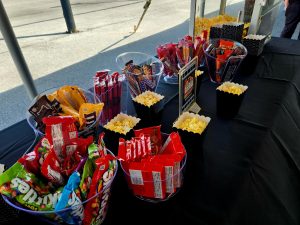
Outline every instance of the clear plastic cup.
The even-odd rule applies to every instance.
[[[94,95],[97,96],[104,105],[100,118],[100,125],[104,125],[120,113],[127,113],[128,94],[127,93],[127,84],[124,75],[120,75],[119,79],[117,84],[112,86],[109,88],[102,88],[102,92],[100,86],[96,87],[94,84]],[[99,78],[94,77],[94,80],[99,80]],[[97,88],[98,90],[95,89]]]
[[[139,52],[126,52],[121,54],[116,57],[116,63],[119,68],[125,75],[130,92],[132,98],[133,98],[145,91],[151,91],[156,92],[157,87],[159,83],[164,68],[163,64],[159,59],[147,54]],[[125,66],[131,59],[134,65],[137,65],[141,67],[144,65],[151,65],[153,74],[148,76],[149,75],[137,74],[133,73],[124,71]]]
[[[68,207],[64,209],[56,211],[34,211],[24,207],[18,203],[11,199],[3,195],[1,196],[7,204],[16,209],[32,215],[39,217],[37,218],[51,224],[66,224],[60,216],[62,214],[67,217],[67,215],[71,217],[75,210],[79,210],[85,207],[89,201],[93,200],[97,197],[100,203],[99,211],[94,212],[97,219],[97,224],[101,224],[105,219],[107,211],[110,198],[112,184],[116,176],[118,168],[118,163],[116,162],[113,176],[107,181],[102,190],[90,198],[84,201],[79,204],[74,206]],[[107,154],[110,154],[115,157],[113,153],[107,149]],[[78,223],[71,223],[74,224],[83,224],[79,221]],[[30,150],[32,150],[33,145],[31,145]]]
[[[210,79],[212,82],[220,84],[226,81],[231,81],[236,75],[238,71],[240,65],[242,61],[246,56],[247,55],[247,51],[246,47],[241,44],[241,43],[231,40],[220,38],[222,39],[219,39],[210,39],[209,42],[205,43],[203,47],[205,58],[206,65]],[[234,47],[232,48],[240,48],[240,54],[234,56],[230,56],[227,60],[218,59],[210,54],[211,50],[218,47],[220,42],[220,40],[225,40],[234,42]]]
[[[159,197],[155,198],[147,197],[143,195],[135,194],[138,193],[133,190],[132,180],[136,178],[131,176],[129,172],[125,169],[124,165],[120,162],[121,167],[129,187],[134,196],[141,200],[153,203],[157,203],[166,201],[168,200],[177,194],[181,189],[183,185],[184,176],[184,172],[186,167],[187,158],[187,154],[186,153],[184,157],[181,161],[177,168],[174,168],[174,170],[173,175],[166,179],[159,179],[154,182],[153,180],[145,179],[143,176],[143,185],[146,187],[152,186],[153,188],[157,187],[156,182],[159,182],[161,186],[162,185],[168,185],[172,183],[174,188],[170,188],[174,191],[166,192],[164,197]],[[162,134],[162,139],[163,143],[165,142],[168,136],[168,134]]]
[[[33,99],[28,108],[26,112],[26,119],[29,125],[34,131],[36,133],[39,135],[43,136],[44,134],[44,132],[40,130],[37,126],[37,122],[34,120],[34,116],[33,115],[29,113],[28,109],[40,98],[44,95],[50,94],[54,92],[60,88],[51,88],[39,94]],[[97,131],[99,124],[100,119],[102,112],[98,115],[98,116],[95,122],[91,124],[83,129],[78,131],[78,135],[81,136],[86,136],[91,133],[91,130],[93,130]],[[88,103],[99,103],[101,102],[100,99],[91,92],[90,91],[79,88],[84,94],[86,98]]]

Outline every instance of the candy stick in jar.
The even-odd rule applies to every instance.
[[[105,105],[106,106],[103,110],[102,114],[101,115],[101,122],[102,124],[106,122],[107,116],[107,111],[108,105],[106,105],[107,103],[107,99],[106,101],[107,97],[106,88],[106,83],[104,78],[103,77],[99,84],[101,92],[101,100]]]
[[[124,75],[122,75],[118,73],[116,77],[118,78],[116,78],[117,82],[117,90],[118,104],[117,113],[120,113],[121,112],[121,108],[122,100],[121,102],[122,94],[122,88],[124,87],[122,87],[124,79]]]
[[[109,106],[108,109],[108,118],[109,120],[113,118],[113,107],[114,103],[113,94],[113,81],[112,76],[109,76],[108,83],[107,82],[108,96],[108,100],[107,98],[108,106]]]
[[[113,110],[112,117],[116,116],[119,113],[118,108],[119,110],[118,103],[119,105],[118,89],[118,82],[119,84],[118,79],[119,74],[118,72],[114,72],[111,76],[112,77],[113,85]]]

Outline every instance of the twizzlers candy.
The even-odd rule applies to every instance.
[[[103,71],[98,71],[94,77],[94,91],[95,95],[99,97],[106,107],[105,107],[101,116],[101,123],[105,123],[110,120],[119,113],[120,113],[121,106],[122,84],[122,76],[117,72],[110,74],[110,70],[101,70]]]

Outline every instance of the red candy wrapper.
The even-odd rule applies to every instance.
[[[143,196],[153,198],[164,199],[165,197],[166,192],[165,185],[165,174],[164,167],[162,164],[150,163],[144,163],[143,173],[145,181],[145,190]]]
[[[145,191],[144,182],[142,173],[143,169],[143,164],[140,162],[133,162],[129,164],[129,165],[127,173],[129,174],[129,177],[126,177],[130,179],[131,180],[127,182],[131,184],[131,187],[135,195],[139,195],[143,196]]]
[[[129,171],[131,187],[135,195],[139,195],[144,197],[153,198],[157,198],[161,199],[165,198],[165,186],[163,180],[165,179],[164,174],[164,169],[163,165],[144,162],[134,162],[129,164]]]
[[[120,161],[127,162],[127,163],[131,161],[139,161],[147,156],[153,155],[152,154],[150,137],[148,136],[142,135],[138,138],[135,137],[130,140],[132,141],[125,141],[125,139],[121,138],[119,140],[118,158]]]
[[[40,167],[43,163],[46,157],[47,157],[51,147],[49,142],[46,138],[42,138],[35,147],[33,151],[25,155],[18,160],[19,163],[23,164],[28,171],[35,174],[40,174]]]
[[[160,130],[161,126],[159,125],[160,126],[155,126],[141,129],[137,130],[134,130],[135,136],[138,137],[141,135],[146,135],[150,136],[151,142],[151,146],[152,154],[156,154],[160,151],[162,144],[161,136],[161,132]]]
[[[107,201],[109,197],[110,193],[110,188],[105,188],[110,182],[115,173],[116,163],[114,159],[113,159],[111,155],[107,155],[103,157],[96,160],[96,169],[93,175],[89,193],[88,194],[88,198],[92,197],[98,193],[102,193],[88,202],[87,201],[84,211],[84,215],[83,225],[92,225],[101,224],[105,217],[107,209]]]
[[[51,117],[43,118],[43,121],[46,126],[45,133],[46,138],[48,139],[51,145],[52,145],[58,160],[60,162],[64,160],[62,152],[62,147],[66,144],[67,144],[73,140],[78,138],[78,134],[77,129],[75,125],[75,120],[74,118],[70,116],[66,117],[54,116],[56,117]]]
[[[120,113],[121,109],[121,105],[122,85],[122,78],[118,72],[115,72],[111,74],[109,74],[110,70],[105,70],[101,71],[98,71],[94,77],[94,92],[101,100],[104,104],[105,106],[101,115],[101,123],[104,124]]]
[[[55,149],[51,149],[41,168],[41,172],[44,177],[51,182],[56,185],[59,186],[63,185],[65,181],[61,172],[61,166],[54,150]]]
[[[181,159],[179,155],[171,154],[169,155],[165,154],[167,155],[160,155],[154,156],[150,159],[145,159],[149,162],[161,164],[164,166],[165,173],[165,177],[166,193],[170,194],[175,192],[177,188],[181,187],[181,179],[182,181],[180,170],[180,165]]]
[[[186,153],[184,146],[181,141],[180,134],[179,136],[178,132],[172,132],[169,136],[165,142],[163,147],[162,148],[160,152],[160,154],[176,154],[180,156],[180,161],[182,160]]]

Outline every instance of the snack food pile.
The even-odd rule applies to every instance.
[[[219,25],[230,22],[234,22],[238,19],[235,17],[234,17],[227,15],[218,15],[218,16],[210,18],[204,18],[196,17],[195,22],[195,35],[198,35],[202,33],[202,31],[206,30],[209,34],[210,28],[210,27],[215,25]]]
[[[232,41],[228,40],[221,39],[215,44],[209,44],[205,50],[212,58],[215,58],[215,78],[217,83],[223,82],[225,78],[226,80],[225,66],[227,62],[228,59],[233,56],[240,56],[240,55],[244,56],[246,54],[245,53],[242,47],[237,45]],[[233,65],[239,62],[239,60],[234,60],[236,61],[230,62]]]
[[[134,101],[140,104],[145,106],[150,107],[162,100],[165,97],[161,95],[154,92],[148,91],[146,91],[132,99]]]
[[[10,168],[0,176],[0,193],[25,208],[28,208],[34,211],[53,211],[43,215],[59,222],[63,221],[70,224],[92,224],[101,223],[105,216],[107,204],[107,199],[109,195],[109,187],[117,168],[116,161],[112,155],[107,152],[103,141],[103,134],[99,136],[99,144],[93,144],[93,137],[85,138],[79,138],[75,123],[76,120],[71,116],[67,117],[54,116],[42,119],[46,126],[45,135],[35,147],[33,151],[28,153],[22,157]],[[96,195],[98,192],[99,195],[83,205],[82,202]],[[73,206],[68,210],[60,210]]]
[[[76,86],[63,86],[54,92],[50,94],[41,96],[29,109],[29,113],[33,115],[33,117],[37,124],[37,129],[43,133],[44,133],[45,129],[45,125],[42,121],[44,117],[59,116],[72,116],[75,120],[76,127],[81,130],[95,123],[104,106],[104,103],[96,103],[98,104],[89,103],[84,93],[81,89]]]
[[[102,113],[100,118],[101,124],[104,124],[111,119],[117,115],[121,110],[121,106],[122,86],[123,76],[121,75],[117,72],[113,72],[111,75],[109,70],[101,70],[103,71],[98,71],[94,77],[94,94],[99,97],[99,98],[105,105],[105,106]]]
[[[132,96],[136,96],[147,90],[151,91],[155,91],[156,88],[159,80],[160,67],[159,63],[154,62],[150,64],[148,64],[138,65],[134,64],[133,60],[129,60],[125,65],[123,72],[128,80],[129,84],[130,91]]]
[[[118,158],[121,162],[122,167],[124,171],[129,185],[135,196],[144,199],[157,199],[161,200],[166,199],[178,190],[182,184],[182,169],[186,152],[180,138],[178,133],[174,132],[169,135],[163,146],[162,145],[162,136],[160,130],[160,126],[151,127],[135,130],[135,137],[126,141],[120,137],[119,144]]]
[[[187,35],[183,38],[177,43],[168,43],[157,47],[157,54],[159,58],[164,64],[164,74],[170,76],[177,75],[180,68],[181,68],[185,65],[192,59],[196,56],[198,56],[198,63],[203,56],[203,50],[202,45],[206,42],[207,38],[207,32],[203,30],[201,36],[195,36],[194,42],[191,36]]]
[[[173,127],[174,127],[181,130],[191,132],[197,134],[201,134],[205,130],[207,126],[210,121],[210,119],[209,117],[201,116],[197,114],[186,112],[184,112],[177,120],[174,124]]]
[[[225,82],[217,88],[217,90],[229,93],[236,95],[240,95],[247,90],[248,87],[246,86],[231,82]]]
[[[126,135],[140,120],[139,118],[134,117],[121,113],[120,113],[106,124],[104,127],[105,128],[111,131],[122,134]]]

